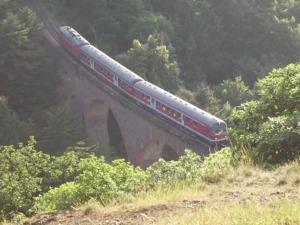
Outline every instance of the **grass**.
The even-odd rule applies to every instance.
[[[166,217],[158,219],[157,224],[166,225],[166,224],[173,225],[210,225],[214,224],[221,225],[300,225],[300,200],[293,201],[287,200],[280,200],[275,202],[262,204],[252,203],[243,204],[235,203],[228,203],[207,205],[198,209],[193,211],[184,209]]]
[[[131,209],[152,207],[153,206],[167,204],[171,204],[189,199],[198,199],[203,197],[207,195],[207,191],[206,186],[201,186],[197,185],[193,186],[184,184],[179,184],[175,186],[164,186],[159,187],[155,190],[144,192],[139,193],[135,196],[129,195],[125,195],[118,199],[114,202],[110,203],[108,206],[104,207],[96,201],[92,200],[80,207],[80,209],[90,211],[90,210],[95,211],[99,210],[103,212],[108,213],[115,212],[119,210],[126,210]]]

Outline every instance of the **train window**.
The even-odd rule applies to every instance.
[[[80,55],[80,59],[85,63],[88,64],[92,63],[90,61],[90,58],[89,58],[85,55],[81,53]]]

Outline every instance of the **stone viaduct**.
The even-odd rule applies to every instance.
[[[134,164],[146,167],[161,157],[168,159],[174,159],[183,154],[185,149],[191,149],[202,155],[207,155],[209,151],[208,147],[184,132],[179,128],[154,115],[116,91],[105,83],[103,80],[98,78],[92,73],[82,66],[78,64],[66,54],[60,54],[62,59],[62,67],[60,72],[62,79],[61,85],[59,90],[62,97],[68,100],[76,111],[80,113],[85,127],[88,138],[91,143],[100,143],[101,149],[105,155],[115,152]],[[111,151],[113,147],[115,151]]]
[[[110,154],[116,154],[125,158],[129,161],[136,165],[140,165],[144,167],[148,166],[161,157],[168,159],[175,159],[184,153],[185,149],[191,149],[201,155],[208,155],[210,150],[209,147],[202,143],[194,137],[184,131],[180,127],[176,127],[158,116],[154,115],[111,87],[106,82],[89,71],[66,53],[55,41],[48,30],[52,28],[49,25],[44,34],[51,45],[55,48],[62,65],[60,70],[61,78],[61,84],[59,90],[61,96],[70,102],[75,112],[80,114],[82,121],[85,126],[86,133],[90,143],[100,143],[100,148],[105,156],[114,156]],[[44,9],[39,15],[46,22]],[[42,10],[37,6],[34,7],[39,11]]]

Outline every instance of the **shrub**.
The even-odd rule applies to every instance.
[[[52,189],[37,199],[37,208],[46,209],[59,210],[80,204],[82,204],[93,198],[105,205],[125,193],[134,194],[144,188],[147,180],[147,176],[145,172],[138,168],[136,168],[123,160],[115,160],[110,164],[105,162],[104,157],[99,157],[92,156],[82,160],[79,165],[79,175],[75,177],[74,182],[65,183],[57,188]]]
[[[119,193],[134,193],[143,189],[147,186],[148,181],[149,177],[146,172],[138,167],[134,167],[123,159],[117,159],[119,160],[115,160],[110,164],[113,168],[112,173],[112,175],[117,186],[119,190]]]
[[[227,147],[206,157],[202,165],[201,172],[201,174],[202,180],[211,183],[215,183],[219,182],[225,178],[225,176],[232,172],[233,168],[233,162],[232,153],[233,155],[232,149]]]
[[[82,203],[82,197],[80,192],[79,185],[74,183],[75,182],[68,182],[61,185],[61,186],[57,188],[51,189],[46,193],[36,199],[36,201],[35,208],[39,208],[53,210],[60,210],[69,208],[78,204]]]
[[[178,161],[170,161],[168,162],[162,159],[156,162],[150,167],[146,170],[149,175],[149,183],[152,187],[158,184],[168,184],[173,185],[179,182],[194,182],[200,179],[201,157],[192,151],[188,150],[185,155],[181,156]]]
[[[0,216],[6,216],[13,213],[21,212],[27,214],[29,209],[34,205],[34,197],[40,193],[42,186],[43,177],[50,161],[50,156],[42,153],[35,150],[35,145],[36,143],[33,137],[29,140],[27,145],[19,144],[18,148],[14,148],[13,146],[4,146],[0,147]]]
[[[300,124],[297,124],[300,118],[300,116],[280,116],[278,117],[274,117],[263,123],[261,126],[257,136],[257,141],[258,157],[262,158],[262,159],[272,163],[281,161],[282,159],[289,160],[295,159],[300,153]]]
[[[255,150],[256,154],[253,154],[255,160],[265,160],[272,163],[281,163],[295,158],[300,155],[299,146],[299,142],[300,118],[299,114],[300,110],[300,64],[291,64],[284,68],[273,70],[270,75],[259,81],[257,86],[260,98],[255,101],[246,102],[239,107],[235,108],[232,114],[232,119],[234,127],[231,131],[231,136],[233,141],[240,150],[245,145]]]

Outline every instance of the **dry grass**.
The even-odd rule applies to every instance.
[[[211,225],[215,224],[220,225],[287,225],[300,225],[300,200],[293,201],[287,200],[281,200],[270,203],[259,204],[255,203],[240,204],[238,203],[229,203],[206,205],[193,211],[184,209],[166,217],[158,219],[157,224],[182,225]]]

